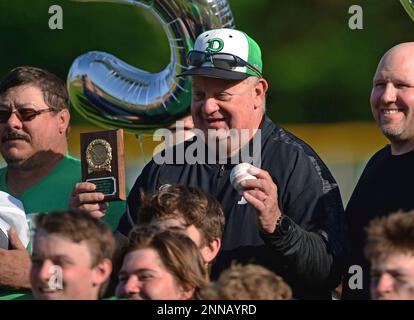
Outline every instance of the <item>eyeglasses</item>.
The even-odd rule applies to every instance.
[[[239,57],[235,55],[227,53],[214,53],[192,50],[187,55],[187,61],[188,65],[195,67],[200,67],[205,61],[209,61],[217,68],[232,71],[236,67],[246,67],[255,72],[261,79],[262,75],[261,72],[256,68],[252,65]]]
[[[3,105],[0,105],[0,123],[5,123],[9,120],[10,116],[15,112],[20,121],[31,121],[37,116],[43,113],[51,112],[52,111],[57,111],[53,108],[48,108],[37,110],[28,106],[32,105],[30,104],[28,105],[24,105],[14,110],[12,110],[8,107]]]

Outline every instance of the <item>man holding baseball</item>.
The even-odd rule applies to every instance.
[[[191,111],[196,131],[194,138],[172,148],[175,159],[180,159],[180,152],[184,160],[171,163],[155,161],[156,157],[143,169],[128,197],[128,208],[118,227],[118,232],[126,236],[136,221],[140,200],[140,190],[151,193],[167,185],[180,184],[201,188],[209,192],[220,201],[227,219],[222,240],[222,248],[213,267],[211,277],[215,278],[234,261],[260,264],[281,275],[292,288],[295,298],[314,299],[331,299],[331,292],[340,281],[343,261],[346,251],[343,207],[338,186],[326,166],[313,150],[301,140],[272,122],[265,114],[265,95],[269,85],[262,75],[261,51],[257,43],[243,32],[231,29],[217,29],[204,32],[196,40],[194,48],[188,55],[189,69],[179,76],[192,76],[192,100]],[[71,200],[72,205],[96,213],[99,193],[87,193],[89,187],[86,183],[78,185]],[[237,161],[248,150],[254,150],[250,161],[253,165],[245,164],[235,169]],[[197,162],[192,161],[196,152]]]

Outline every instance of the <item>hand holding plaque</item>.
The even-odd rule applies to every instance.
[[[96,184],[96,192],[102,192],[105,197],[105,201],[122,200],[126,200],[125,187],[124,149],[123,136],[123,129],[111,130],[87,133],[81,133],[81,152],[82,174],[82,180],[88,182]]]

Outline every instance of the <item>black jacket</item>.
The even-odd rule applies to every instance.
[[[222,204],[226,218],[225,229],[222,241],[222,248],[213,266],[212,277],[214,278],[234,260],[241,262],[253,262],[266,266],[284,278],[291,286],[297,298],[329,299],[331,290],[339,283],[342,270],[345,246],[344,211],[338,187],[330,172],[314,151],[302,141],[290,133],[274,124],[269,118],[265,117],[261,125],[261,168],[269,172],[277,186],[279,206],[283,215],[289,218],[292,226],[291,231],[282,237],[277,233],[270,235],[261,233],[256,226],[256,210],[249,204],[238,204],[241,197],[229,182],[230,173],[235,164],[156,164],[153,160],[143,169],[129,195],[127,212],[120,221],[118,230],[126,236],[136,219],[137,211],[139,207],[139,190],[154,192],[163,184],[180,184],[200,188],[214,195]],[[187,141],[184,146],[185,150],[195,142]]]

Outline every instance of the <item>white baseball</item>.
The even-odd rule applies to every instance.
[[[242,163],[237,165],[232,169],[232,170],[230,174],[230,181],[234,188],[239,192],[242,188],[240,185],[241,182],[245,180],[253,179],[257,179],[257,178],[249,173],[248,174],[248,169],[254,166],[248,163]]]

